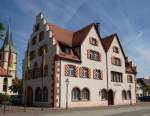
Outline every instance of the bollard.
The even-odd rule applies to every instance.
[[[4,104],[3,113],[7,113],[6,112],[5,102]]]

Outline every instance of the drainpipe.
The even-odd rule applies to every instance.
[[[107,103],[108,101],[108,88],[109,90],[108,83],[108,65],[107,54],[107,50],[106,53],[106,66],[107,78]],[[109,104],[108,105],[109,107]]]

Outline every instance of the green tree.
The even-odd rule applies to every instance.
[[[144,92],[146,92],[150,93],[150,86],[145,86],[144,88]]]
[[[22,94],[22,89],[23,91],[22,87],[23,83],[21,79],[13,79],[12,82],[12,84],[9,88],[10,91],[15,93]]]

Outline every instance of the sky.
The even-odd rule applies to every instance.
[[[145,76],[150,75],[150,15],[149,17],[150,9],[150,0],[1,0],[0,7],[0,22],[3,22],[7,28],[10,18],[11,20],[11,25],[13,36],[14,47],[18,50],[18,55],[17,74],[18,78],[22,78],[22,62],[26,48],[28,40],[32,31],[32,27],[35,22],[35,18],[38,13],[42,12],[49,23],[52,23],[57,25],[68,29],[72,31],[75,31],[93,22],[100,22],[100,33],[102,38],[113,33],[117,33],[119,37],[125,52],[126,56],[133,60],[133,64],[137,66],[138,72],[138,77],[142,77]],[[0,41],[0,45],[3,43]]]

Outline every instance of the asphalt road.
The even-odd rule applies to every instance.
[[[43,110],[42,112],[40,108],[32,107],[28,107],[26,112],[23,111],[23,107],[7,107],[5,115],[3,112],[2,108],[0,108],[0,116],[150,116],[150,103],[147,104],[145,103],[141,104],[139,104],[131,106],[121,106],[103,107],[90,108],[76,109],[70,109],[67,111],[63,110],[53,109],[44,108],[44,112]]]

